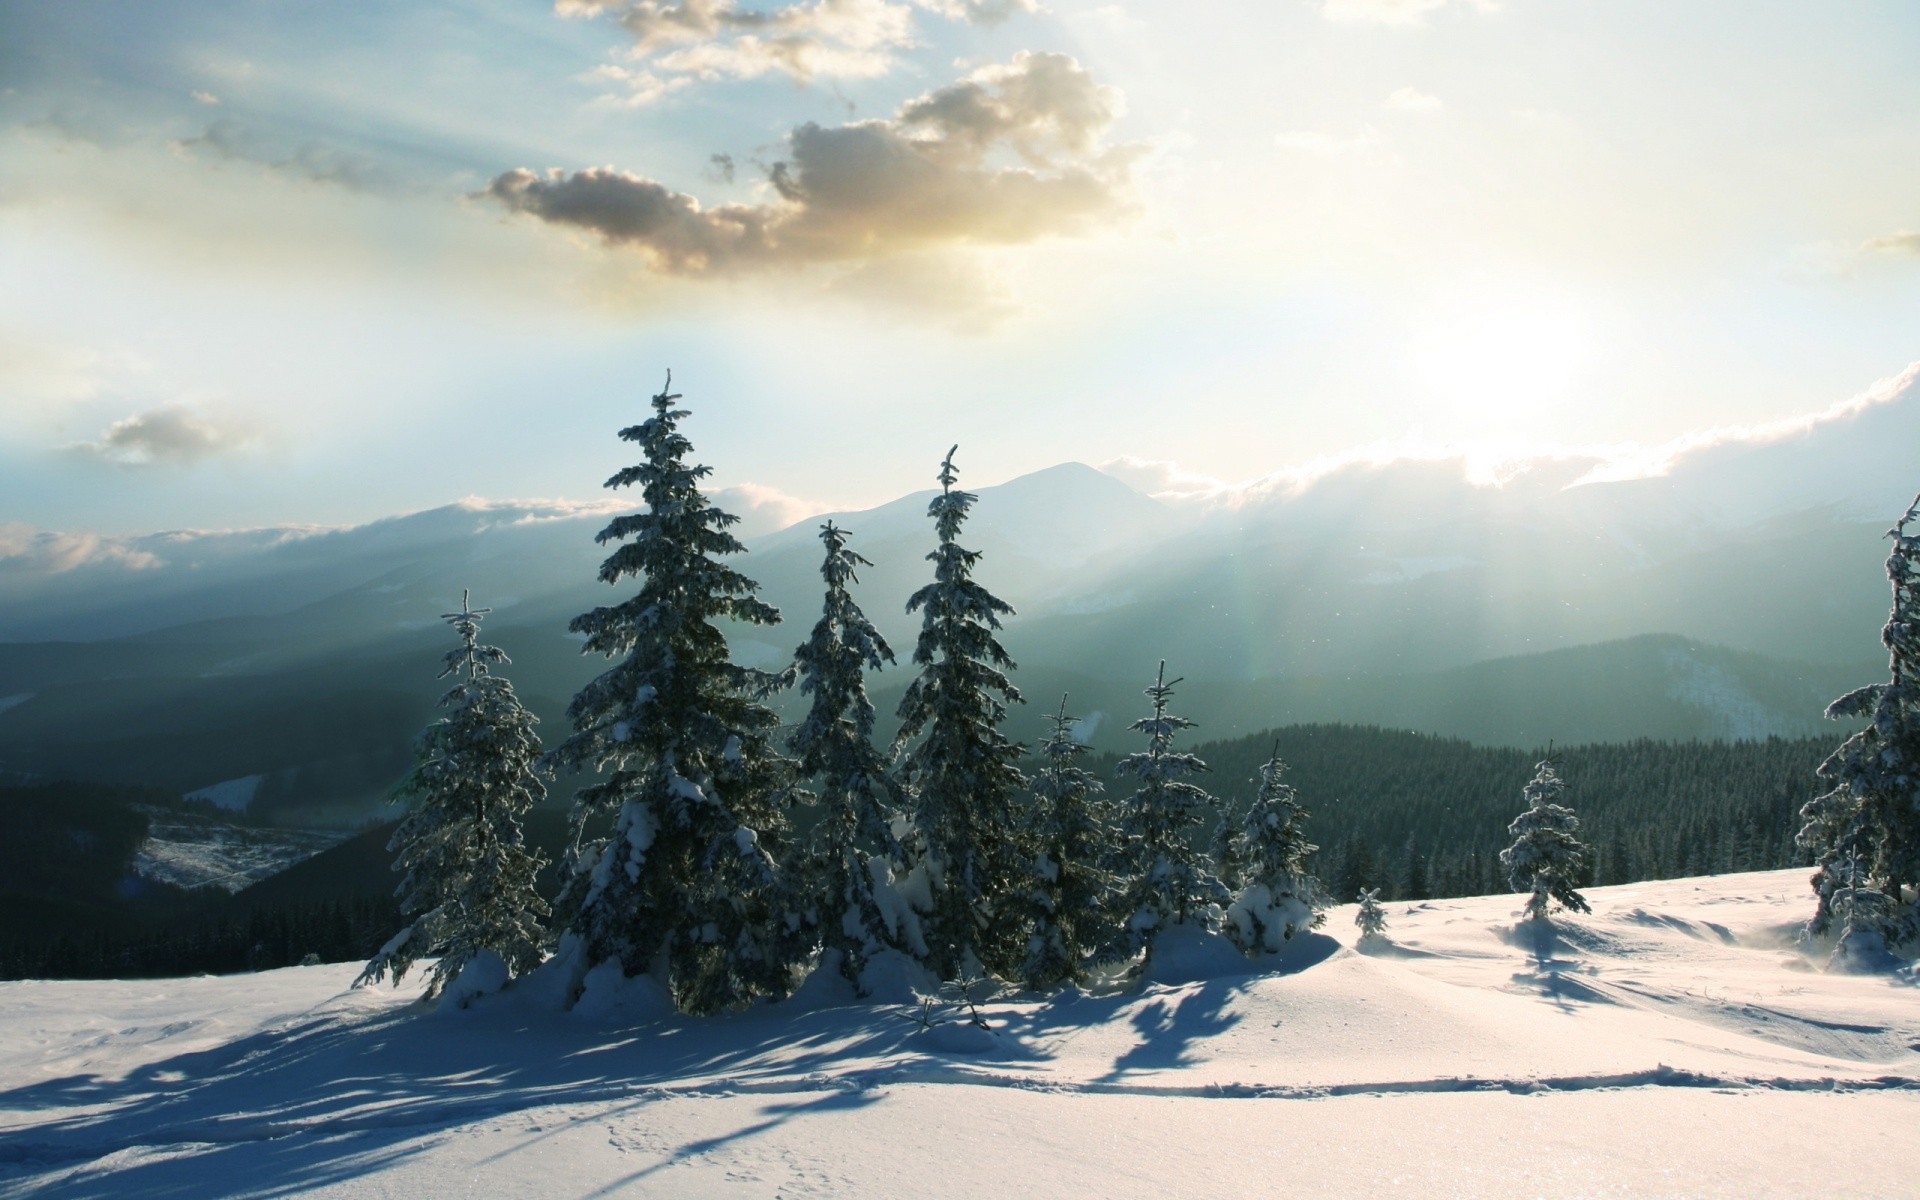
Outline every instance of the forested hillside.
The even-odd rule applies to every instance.
[[[0,893],[0,978],[138,976],[237,971],[297,964],[311,953],[329,962],[364,959],[380,946],[397,924],[388,824],[377,826],[234,896],[187,894],[139,879],[130,870],[146,820],[131,806],[158,793],[50,784],[0,790],[0,802],[19,837],[4,847],[7,883]],[[1307,725],[1199,745],[1194,751],[1213,768],[1202,781],[1237,812],[1252,798],[1258,769],[1276,745],[1309,812],[1307,835],[1320,846],[1312,868],[1341,902],[1360,886],[1384,886],[1383,896],[1401,899],[1507,891],[1496,860],[1539,752],[1480,746],[1459,739],[1352,725]],[[1820,789],[1814,772],[1835,738],[1733,742],[1629,742],[1554,749],[1589,843],[1598,851],[1594,884],[1784,867],[1804,861],[1792,842],[1800,807]],[[561,813],[550,808],[530,814],[527,834],[552,862],[567,839]],[[1114,791],[1113,755],[1090,763]],[[1409,845],[1421,863],[1409,880]]]

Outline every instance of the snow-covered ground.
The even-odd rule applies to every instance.
[[[1920,1118],[1920,992],[1898,978],[1822,975],[1790,946],[1791,929],[1809,908],[1803,870],[1596,889],[1593,916],[1565,919],[1549,945],[1517,933],[1515,896],[1390,906],[1390,946],[1355,950],[1350,907],[1333,911],[1327,928],[1257,974],[1188,946],[1162,975],[1197,977],[1119,992],[991,1002],[992,1036],[955,1023],[922,1031],[895,1006],[833,1004],[826,988],[750,1013],[696,1021],[630,1008],[559,1014],[530,987],[457,1011],[422,1010],[409,990],[347,990],[354,966],[295,968],[249,976],[140,982],[0,983],[0,1196],[666,1197],[1311,1196],[1915,1196],[1912,1132]]]
[[[133,866],[137,875],[187,888],[213,885],[234,893],[344,840],[349,834],[336,831],[274,829],[234,825],[200,815],[156,807],[142,807],[149,819],[149,836],[136,855]]]

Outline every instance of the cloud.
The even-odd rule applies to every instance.
[[[611,17],[632,38],[626,56],[644,66],[605,74],[628,85],[623,104],[645,104],[660,99],[693,80],[751,79],[781,73],[804,83],[820,78],[873,78],[898,66],[898,53],[916,45],[915,10],[977,25],[994,25],[1017,13],[1038,11],[1036,0],[814,0],[755,9],[735,0],[556,0],[555,11],[563,17],[590,18]]]
[[[1098,465],[1096,469],[1153,498],[1172,501],[1203,500],[1214,498],[1230,490],[1231,485],[1221,480],[1184,470],[1171,461],[1146,459],[1132,456],[1122,456]]]
[[[1382,103],[1382,108],[1390,111],[1420,115],[1433,115],[1443,110],[1444,102],[1439,97],[1422,92],[1410,86],[1395,89]]]
[[[1892,234],[1869,239],[1863,243],[1861,249],[1866,253],[1896,256],[1920,256],[1920,232],[1902,231]]]
[[[1520,481],[1555,490],[1668,476],[1691,461],[1710,457],[1718,451],[1761,447],[1798,438],[1906,398],[1920,398],[1920,361],[1892,377],[1880,380],[1859,393],[1819,411],[1756,424],[1721,426],[1692,432],[1654,445],[1627,443],[1578,446],[1540,446],[1529,451],[1488,454],[1457,445],[1425,444],[1407,440],[1356,447],[1239,482],[1227,482],[1192,472],[1173,462],[1124,456],[1098,465],[1098,469],[1159,500],[1194,503],[1204,508],[1232,509],[1299,497],[1332,478],[1366,470],[1420,463],[1442,469],[1472,485],[1502,487]]]
[[[1606,482],[1666,475],[1688,457],[1731,445],[1757,446],[1804,436],[1827,424],[1844,421],[1897,400],[1920,387],[1920,362],[1911,363],[1899,374],[1876,382],[1857,394],[1816,412],[1756,424],[1721,426],[1695,432],[1652,447],[1627,446],[1614,449],[1601,464],[1580,479],[1579,483]]]
[[[984,67],[959,81],[906,102],[893,117],[829,126],[809,122],[788,133],[785,157],[766,170],[772,195],[765,203],[704,206],[697,198],[637,174],[602,166],[579,171],[515,169],[497,176],[480,196],[517,214],[594,234],[607,244],[637,250],[660,273],[691,277],[724,276],[818,263],[870,263],[904,253],[962,245],[1013,245],[1079,232],[1123,214],[1131,204],[1131,173],[1141,147],[1103,145],[1102,136],[1123,108],[1119,92],[1096,83],[1073,58],[1059,53],[1020,52],[1008,63]],[[1006,153],[1020,160],[1018,165],[999,165]]]
[[[811,516],[831,510],[832,505],[793,496],[771,486],[748,482],[717,489],[710,495],[715,506],[742,519],[733,529],[737,537],[752,537],[786,528]]]
[[[131,570],[145,570],[163,565],[162,560],[150,552],[134,548],[121,540],[94,533],[65,533],[37,530],[19,523],[0,523],[0,574],[61,574],[86,566],[108,566]]]
[[[250,433],[236,427],[219,425],[185,405],[159,407],[112,423],[98,441],[76,443],[66,447],[68,452],[87,459],[122,467],[189,466],[211,457],[241,449],[254,440]]]
[[[1037,0],[915,0],[920,6],[947,18],[984,26],[996,25],[1019,13],[1036,13],[1041,10]]]
[[[253,132],[231,118],[223,118],[210,124],[201,134],[169,143],[175,152],[190,159],[204,153],[217,159],[250,163],[287,178],[363,192],[391,191],[395,183],[373,158],[316,142],[307,142],[285,156],[269,150]]]

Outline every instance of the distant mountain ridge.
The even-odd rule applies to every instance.
[[[1825,700],[1882,672],[1876,635],[1887,609],[1882,532],[1919,481],[1920,395],[1910,378],[1887,396],[1771,439],[1719,442],[1683,455],[1663,477],[1566,487],[1580,463],[1520,474],[1499,488],[1470,484],[1457,461],[1350,465],[1314,480],[1197,504],[1154,499],[1085,464],[1069,463],[983,488],[962,542],[982,552],[978,578],[1019,609],[1004,633],[1029,696],[1102,716],[1094,740],[1117,748],[1158,659],[1186,678],[1178,703],[1214,737],[1295,721],[1366,721],[1508,744],[1635,737],[1745,737],[1818,732]],[[565,699],[598,669],[564,631],[569,618],[619,594],[596,581],[600,524],[638,497],[620,493],[597,502],[467,502],[347,529],[153,535],[63,573],[0,572],[0,769],[197,789],[259,774],[261,803],[310,816],[364,814],[405,767],[410,737],[431,715],[444,632],[437,619],[466,588],[493,611],[486,635],[514,656],[513,680],[557,737]],[[917,627],[903,602],[924,580],[933,539],[923,491],[862,512],[832,513],[750,539],[741,566],[787,616],[783,626],[737,631],[735,655],[753,666],[785,663],[819,607],[817,524],[831,516],[873,562],[855,593],[905,662]],[[904,665],[873,679],[884,709],[906,680]]]

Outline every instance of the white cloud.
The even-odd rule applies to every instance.
[[[184,405],[169,405],[142,412],[112,423],[98,441],[74,443],[65,449],[77,456],[121,467],[188,466],[206,459],[243,448],[253,440],[251,432],[237,426],[220,423]]]
[[[832,505],[796,497],[771,486],[750,482],[717,489],[710,496],[716,507],[742,518],[732,529],[736,536],[752,537],[786,528],[813,515],[829,511]]]
[[[123,540],[93,533],[66,533],[36,530],[20,523],[0,523],[0,574],[61,574],[86,566],[107,566],[130,570],[143,570],[161,566],[163,561],[150,552],[132,547]]]
[[[556,0],[555,10],[560,16],[586,18],[611,16],[632,39],[625,56],[637,63],[620,103],[635,105],[656,101],[678,90],[677,83],[694,80],[750,79],[781,73],[804,83],[822,78],[855,79],[881,76],[898,66],[900,53],[919,44],[913,20],[916,10],[977,25],[995,25],[1018,13],[1039,11],[1035,0],[817,0],[751,8],[738,0]]]
[[[1157,499],[1229,508],[1302,495],[1332,476],[1348,471],[1414,463],[1456,466],[1463,480],[1478,486],[1504,486],[1522,478],[1547,487],[1567,487],[1659,477],[1672,473],[1690,458],[1727,447],[1762,446],[1802,436],[1903,398],[1920,388],[1920,361],[1892,377],[1881,380],[1855,395],[1816,412],[1756,424],[1721,426],[1693,432],[1652,446],[1633,443],[1579,446],[1540,446],[1528,451],[1491,455],[1456,445],[1387,442],[1357,447],[1240,482],[1228,482],[1193,472],[1173,462],[1124,456],[1098,465],[1098,469]]]
[[[1866,253],[1896,256],[1920,257],[1920,232],[1908,231],[1900,231],[1895,233],[1866,240],[1862,245],[1861,250]]]
[[[1224,481],[1182,469],[1171,461],[1146,459],[1133,456],[1122,456],[1097,465],[1096,469],[1123,482],[1141,493],[1162,500],[1181,501],[1214,499],[1233,487]]]

